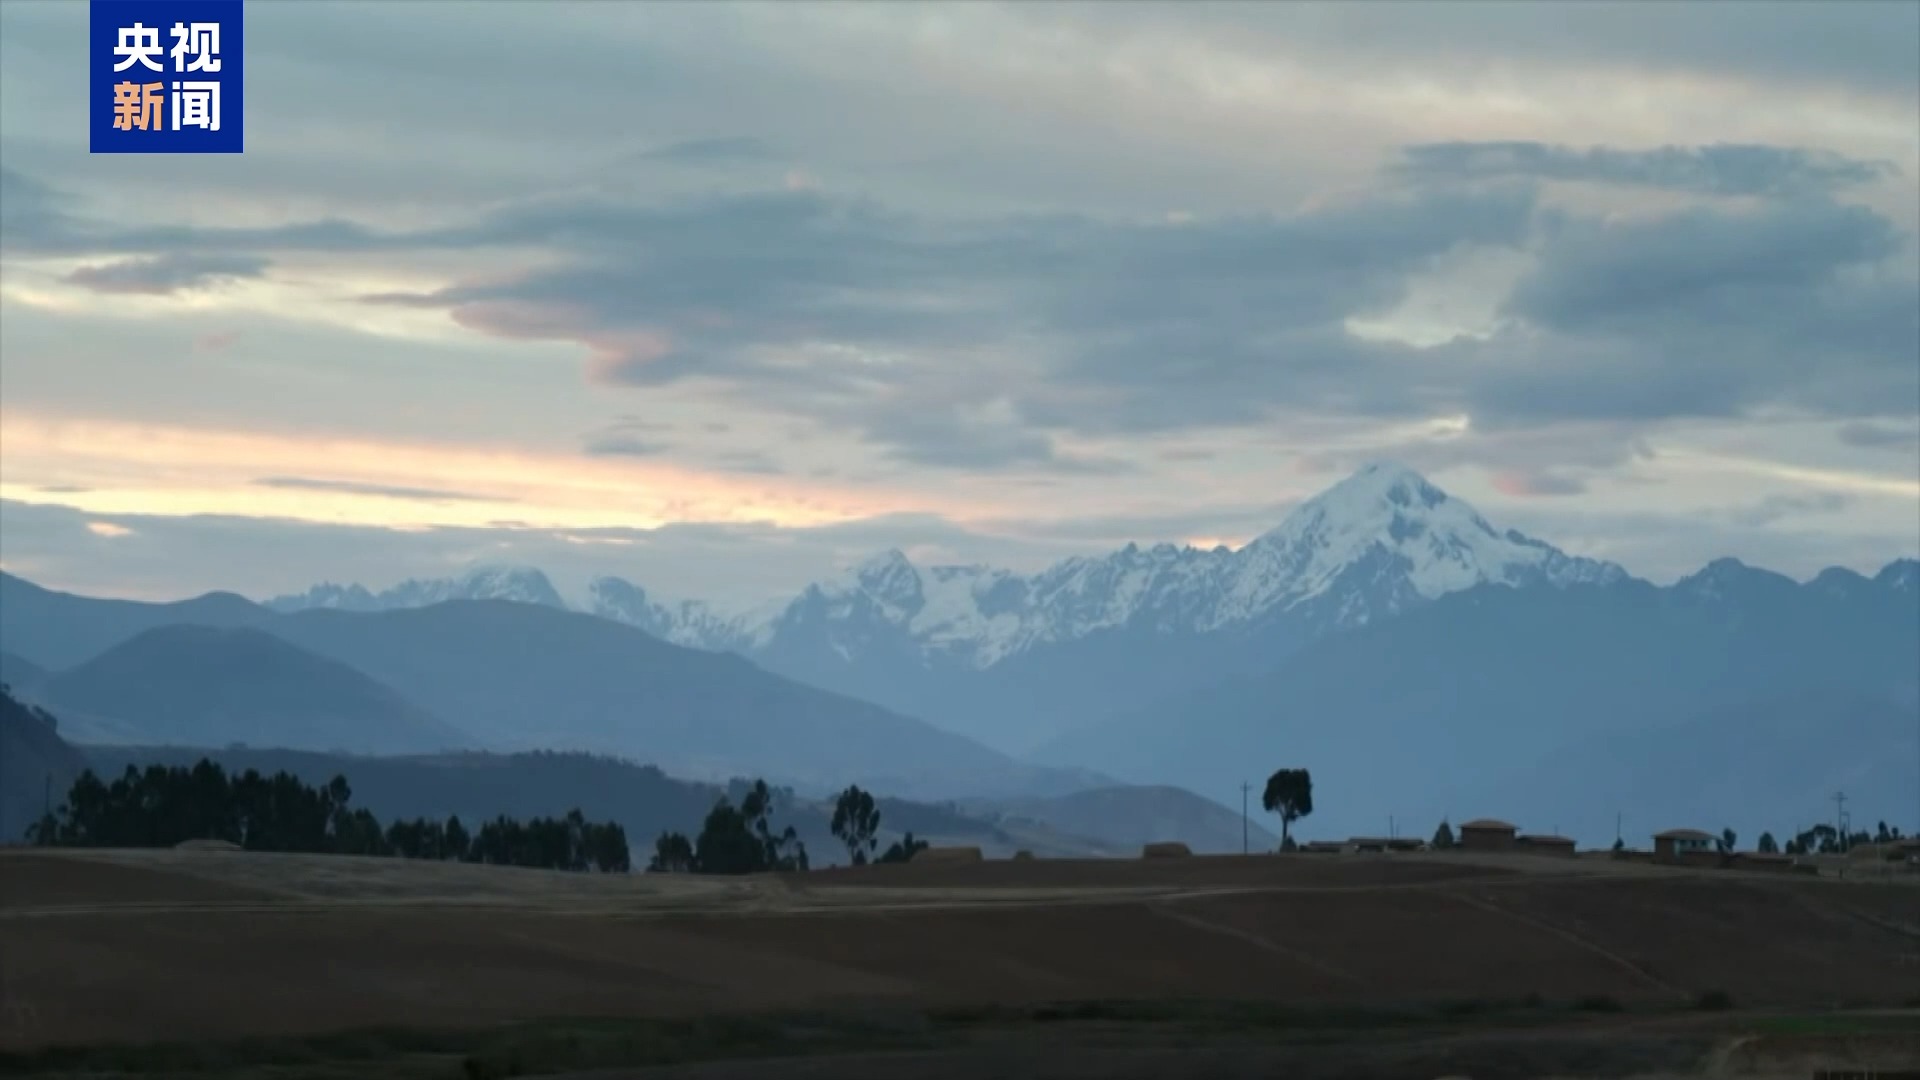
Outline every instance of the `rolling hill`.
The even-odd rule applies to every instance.
[[[261,630],[310,654],[345,664],[491,749],[593,750],[657,764],[679,776],[719,780],[753,774],[821,793],[855,781],[875,791],[917,798],[1056,794],[1105,782],[1072,770],[1032,766],[910,717],[775,676],[739,657],[676,646],[622,623],[539,605],[504,601],[454,600],[425,607],[373,612],[311,610],[281,615],[224,593],[168,604],[93,599],[47,590],[10,575],[0,575],[0,648],[54,670],[81,663],[153,629],[178,624]],[[102,701],[126,706],[126,696],[87,697],[76,681],[62,684],[61,700],[84,712]]]
[[[416,753],[472,747],[474,740],[349,665],[309,653],[256,628],[173,625],[145,631],[81,665],[44,680],[35,695],[63,717],[69,739],[85,743],[133,743],[205,746],[236,742],[300,749],[379,753]]]

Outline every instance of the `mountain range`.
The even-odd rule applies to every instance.
[[[1401,616],[1310,643],[1266,669],[1151,702],[1055,739],[1031,755],[1036,761],[1070,761],[1136,782],[1174,783],[1218,797],[1251,779],[1247,762],[1309,765],[1317,782],[1316,823],[1344,831],[1383,832],[1389,814],[1431,830],[1442,818],[1499,817],[1542,832],[1556,827],[1582,837],[1610,836],[1618,813],[1651,828],[1723,826],[1700,818],[1710,810],[1746,822],[1796,814],[1804,826],[1843,788],[1863,811],[1904,818],[1920,811],[1920,605],[1912,561],[1893,564],[1872,579],[1841,570],[1804,584],[1728,559],[1664,589],[1639,581],[1549,589],[1477,588],[1449,595]]]
[[[99,741],[219,746],[231,741],[308,750],[356,749],[390,754],[478,745],[500,750],[555,749],[600,752],[646,761],[699,781],[758,774],[816,792],[855,782],[885,792],[935,798],[1059,794],[1101,782],[1077,771],[1034,767],[926,722],[776,676],[739,657],[677,646],[620,623],[544,605],[494,600],[451,600],[423,607],[371,612],[328,610],[281,613],[218,593],[172,604],[87,598],[49,590],[0,573],[0,651],[10,667],[34,678],[21,692],[36,702],[71,711],[75,732]]]
[[[0,661],[51,688],[73,668],[154,628],[176,623],[252,628],[359,672],[491,749],[544,747],[619,752],[701,779],[752,772],[808,787],[853,781],[916,797],[1056,801],[1115,783],[1177,786],[1234,809],[1241,786],[1280,766],[1308,766],[1323,786],[1313,825],[1337,835],[1484,814],[1595,838],[1625,814],[1703,828],[1715,807],[1733,822],[1819,814],[1824,787],[1844,786],[1857,805],[1903,816],[1920,805],[1920,562],[1898,559],[1870,577],[1836,568],[1803,583],[1725,558],[1666,588],[1494,524],[1404,467],[1375,464],[1300,505],[1278,527],[1237,549],[1134,545],[1024,575],[980,566],[918,567],[897,551],[884,552],[753,617],[690,601],[663,603],[629,580],[602,576],[571,606],[537,569],[493,568],[384,590],[328,584],[259,605],[223,593],[165,606],[66,597],[0,578]]]
[[[1278,527],[1238,549],[1131,545],[1101,558],[1074,557],[1031,576],[977,565],[918,568],[898,550],[884,551],[835,578],[808,586],[788,602],[757,615],[727,615],[697,601],[659,602],[633,582],[607,575],[592,580],[583,608],[675,643],[706,650],[735,652],[789,678],[885,705],[1017,754],[1113,711],[1260,668],[1306,641],[1389,617],[1448,593],[1485,584],[1561,587],[1618,583],[1629,577],[1618,565],[1574,556],[1512,530],[1500,531],[1472,508],[1401,465],[1372,464],[1299,507]],[[488,567],[451,580],[409,581],[377,595],[362,587],[326,584],[266,602],[275,610],[359,606],[412,607],[428,597],[510,598],[566,606],[543,574],[533,569]]]

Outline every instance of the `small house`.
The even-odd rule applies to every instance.
[[[1462,849],[1480,851],[1512,851],[1516,845],[1517,827],[1512,824],[1494,819],[1476,819],[1462,824],[1458,829],[1458,844]]]
[[[1576,855],[1576,842],[1570,838],[1553,835],[1539,834],[1537,835],[1521,835],[1516,838],[1517,846],[1522,850],[1530,853],[1555,855],[1571,857]]]
[[[1655,858],[1676,858],[1698,853],[1710,853],[1716,851],[1716,838],[1713,834],[1693,829],[1672,829],[1653,835]]]

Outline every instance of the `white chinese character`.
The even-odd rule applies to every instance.
[[[206,129],[212,131],[220,131],[220,83],[216,81],[187,81],[173,83],[172,106],[172,130],[178,131],[185,127]]]
[[[195,22],[189,25],[177,22],[170,32],[176,43],[171,52],[176,72],[204,71],[219,72],[222,63],[218,56],[220,49],[220,27],[218,22]]]
[[[132,27],[118,28],[118,43],[114,50],[114,55],[126,57],[112,69],[117,72],[124,71],[138,62],[157,72],[165,69],[154,58],[162,53],[157,27],[147,27],[137,21]]]

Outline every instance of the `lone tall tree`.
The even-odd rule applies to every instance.
[[[1305,769],[1279,769],[1270,776],[1263,792],[1262,805],[1265,810],[1279,815],[1282,822],[1282,851],[1290,846],[1290,823],[1313,813],[1312,784],[1309,771]]]
[[[847,845],[852,865],[864,865],[877,844],[876,835],[882,818],[872,794],[854,786],[850,786],[838,796],[830,825],[832,835]]]

